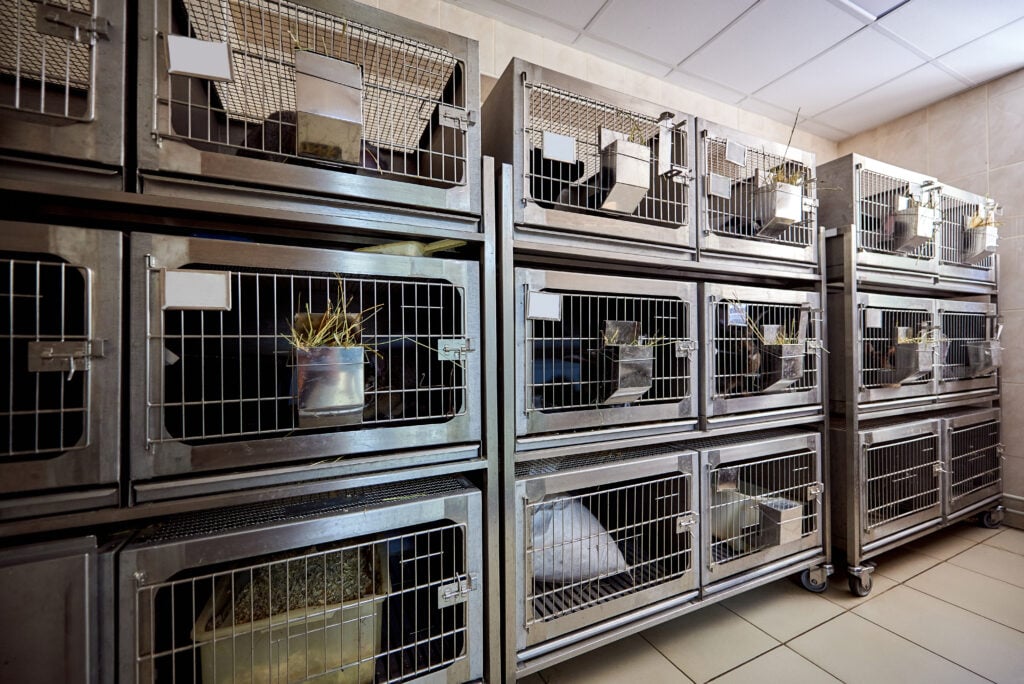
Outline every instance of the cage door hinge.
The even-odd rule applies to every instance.
[[[438,360],[445,361],[461,361],[470,353],[475,351],[472,344],[471,340],[467,338],[453,338],[451,339],[442,339],[438,340]]]
[[[36,21],[36,29],[38,33],[62,38],[79,43],[91,44],[98,38],[108,39],[111,25],[110,21],[102,17],[93,17],[87,14],[67,10],[41,2],[37,8]]]
[[[819,500],[824,491],[824,483],[820,482],[815,482],[807,486],[807,501],[815,500]]]
[[[677,358],[682,357],[687,357],[697,351],[698,346],[696,341],[691,339],[686,339],[684,340],[679,340],[675,342],[675,355]]]
[[[479,585],[475,574],[470,574],[469,576],[452,583],[440,586],[437,593],[438,599],[438,607],[440,608],[453,606],[468,601],[468,595],[472,592],[479,590]]]
[[[439,118],[440,125],[450,128],[454,128],[464,132],[467,128],[476,124],[475,117],[472,112],[450,105],[441,104],[438,108]]]
[[[681,534],[687,532],[698,523],[698,515],[694,512],[690,512],[676,518],[676,533]]]
[[[71,379],[77,371],[88,371],[91,366],[90,359],[95,358],[101,358],[105,356],[105,341],[101,339],[64,342],[40,341],[30,342],[28,346],[28,371],[33,372],[68,372],[67,381]]]

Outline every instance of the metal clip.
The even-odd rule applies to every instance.
[[[698,516],[695,512],[690,512],[676,518],[676,533],[679,534],[686,532],[697,524]]]
[[[698,349],[697,341],[690,339],[685,340],[679,340],[675,342],[675,357],[679,358],[683,357],[687,357]]]
[[[77,371],[88,371],[91,366],[90,358],[102,358],[105,354],[105,341],[100,339],[65,342],[37,341],[28,343],[28,371],[33,372],[68,372],[66,380],[70,381]]]
[[[824,483],[820,482],[814,482],[807,487],[807,500],[809,501],[813,499],[820,501],[820,498],[824,491]]]
[[[79,43],[91,44],[98,38],[108,39],[111,23],[103,17],[93,17],[87,14],[70,11],[41,2],[37,8],[36,19],[36,29],[38,33],[63,38]]]
[[[464,132],[469,126],[473,126],[476,123],[471,112],[451,105],[445,105],[443,104],[438,106],[438,119],[441,126],[457,129]]]
[[[947,473],[949,472],[944,466],[942,462],[935,462],[933,465],[933,473],[936,474]]]
[[[455,582],[438,587],[437,595],[439,608],[448,607],[466,602],[470,593],[478,589],[475,575],[468,576]]]
[[[819,200],[816,198],[805,196],[802,199],[802,207],[805,211],[808,210],[817,209],[819,205]]]
[[[438,360],[445,361],[461,361],[469,353],[475,351],[469,338],[453,338],[451,339],[442,339],[438,340]]]

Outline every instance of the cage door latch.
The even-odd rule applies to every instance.
[[[440,608],[453,606],[468,601],[468,594],[479,589],[479,585],[475,574],[470,574],[468,577],[460,579],[458,581],[438,587],[438,607]]]
[[[679,534],[686,533],[698,523],[698,515],[693,512],[689,512],[676,518],[676,533]]]
[[[461,361],[469,353],[475,351],[470,340],[466,338],[455,338],[451,339],[442,339],[438,340],[438,360],[443,361]]]
[[[807,487],[807,500],[819,500],[824,491],[824,484],[821,482],[814,482]]]
[[[684,340],[679,340],[675,342],[675,355],[677,358],[686,357],[697,351],[697,341],[690,339],[686,339]]]
[[[108,39],[111,25],[109,20],[102,17],[93,17],[87,14],[67,10],[41,2],[37,8],[36,21],[36,29],[38,33],[62,38],[79,43],[92,44],[96,38]]]
[[[71,380],[77,371],[88,371],[91,366],[90,359],[95,358],[102,358],[105,354],[105,340],[82,340],[78,341],[63,342],[41,341],[30,342],[28,346],[28,371],[33,372],[68,372],[67,380]]]
[[[459,130],[464,131],[476,123],[471,113],[464,109],[450,105],[443,104],[438,106],[439,121],[442,126]]]

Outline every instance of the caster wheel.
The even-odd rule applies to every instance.
[[[852,594],[859,597],[865,597],[871,592],[872,586],[872,582],[870,574],[864,574],[858,577],[852,575],[848,577],[849,584],[849,588]]]
[[[1003,517],[995,510],[987,510],[979,518],[979,522],[982,527],[989,529],[995,529],[999,527]]]
[[[828,581],[827,576],[824,581],[820,583],[815,582],[809,569],[804,569],[800,575],[800,582],[804,589],[814,593],[824,593],[828,588]]]

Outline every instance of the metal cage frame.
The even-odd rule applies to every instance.
[[[382,177],[376,172],[353,173],[354,165],[346,169],[300,165],[260,158],[247,158],[217,151],[215,144],[201,143],[194,145],[171,136],[161,128],[168,119],[167,36],[172,34],[170,3],[181,0],[150,0],[140,3],[139,24],[138,154],[142,193],[211,197],[222,202],[233,202],[246,185],[252,198],[271,206],[309,203],[324,204],[338,212],[331,199],[320,200],[307,196],[316,195],[360,201],[386,202],[441,211],[477,215],[482,211],[479,115],[479,61],[476,41],[348,0],[300,0],[288,3],[316,15],[315,26],[332,17],[347,29],[350,24],[449,53],[462,68],[461,90],[464,107],[439,108],[432,116],[437,126],[451,125],[464,133],[461,182],[440,182],[397,173]],[[254,184],[289,193],[285,196],[268,195],[258,190]],[[181,177],[209,181],[199,187]],[[480,227],[470,222],[461,229],[477,232]],[[431,115],[425,116],[424,127],[430,123]]]
[[[696,453],[684,444],[667,444],[526,462],[518,466],[514,489],[514,531],[517,551],[515,560],[517,623],[516,650],[522,652],[548,640],[561,637],[560,644],[573,639],[572,632],[596,625],[638,608],[669,599],[676,603],[697,597],[701,547],[698,536],[700,503]],[[628,524],[620,512],[608,533],[614,537],[643,536],[644,530],[658,523],[671,528],[671,535],[689,535],[688,547],[662,559],[641,558],[635,565],[645,566],[654,561],[674,560],[680,554],[689,554],[689,565],[669,580],[644,582],[630,574],[629,587],[609,591],[608,596],[587,602],[582,595],[591,590],[595,580],[576,581],[570,591],[573,600],[583,600],[586,605],[569,607],[552,619],[527,619],[532,612],[527,606],[533,574],[527,559],[533,539],[531,509],[535,514],[544,501],[566,497],[570,500],[625,495],[627,505],[640,506],[642,502],[629,496],[627,489],[641,488],[648,484],[663,494],[654,497],[646,511],[653,519]],[[689,509],[681,512],[671,508],[669,489],[675,495],[688,497]],[[668,542],[661,541],[654,548],[667,550]],[[584,545],[585,541],[572,541],[562,546]],[[616,579],[612,577],[597,580],[598,584]],[[600,516],[609,512],[591,512],[600,521]],[[612,505],[599,499],[594,505]],[[625,539],[615,539],[620,549]],[[607,527],[611,522],[607,519],[601,523]],[[577,549],[569,548],[570,558]]]
[[[134,483],[158,477],[194,475],[217,469],[268,468],[291,461],[346,457],[345,466],[349,472],[385,469],[395,457],[374,457],[384,451],[474,442],[480,435],[481,364],[478,360],[481,330],[478,273],[471,262],[423,257],[407,257],[194,238],[133,234],[130,271],[133,293],[131,308],[132,371],[131,398],[133,407],[130,456]],[[389,425],[388,419],[338,431],[332,428],[305,434],[274,433],[262,438],[257,434],[189,444],[189,439],[169,439],[149,417],[152,396],[162,397],[161,372],[165,358],[149,339],[160,331],[162,287],[150,280],[159,269],[175,269],[188,264],[245,269],[262,268],[325,277],[343,273],[353,277],[435,280],[460,290],[463,309],[460,314],[465,337],[451,340],[450,352],[438,351],[439,358],[447,353],[460,364],[464,395],[461,410],[408,424]],[[465,457],[457,450],[437,449],[426,461],[437,462]],[[267,339],[277,341],[273,331]],[[275,327],[289,322],[275,321]],[[233,486],[227,480],[219,486]]]
[[[697,194],[698,207],[696,224],[699,260],[750,266],[757,264],[776,270],[818,273],[819,269],[818,198],[814,154],[699,118],[696,122]],[[729,168],[744,169],[749,166],[748,153],[754,151],[766,159],[777,160],[778,165],[795,163],[803,169],[804,184],[800,202],[803,220],[793,225],[805,225],[806,237],[797,239],[792,225],[777,237],[742,236],[715,229],[712,225],[712,183],[711,174],[729,160],[729,142],[743,149],[744,165],[730,164]],[[744,202],[749,201],[749,219],[754,215],[754,198],[745,185],[753,176],[735,178],[731,175],[722,177],[742,184],[740,194]],[[723,157],[711,168],[706,147],[712,140],[724,142]]]
[[[55,104],[43,99],[44,104],[30,109],[21,105],[23,82],[21,70],[26,61],[19,52],[20,46],[11,35],[8,44],[16,61],[8,70],[13,71],[12,104],[0,106],[0,149],[18,157],[6,159],[0,174],[9,179],[47,183],[80,183],[111,190],[121,190],[123,186],[122,168],[124,161],[125,41],[127,37],[126,3],[116,0],[89,0],[92,10],[91,15],[78,11],[80,2],[38,3],[27,0],[6,0],[35,16],[29,26],[15,21],[14,30],[29,31],[41,37],[39,45],[49,56],[58,56],[66,64],[54,78],[47,69],[44,78],[60,92]],[[77,69],[89,65],[89,92],[83,113],[72,115],[69,108],[72,89],[72,46],[90,45],[88,57],[75,56]],[[24,153],[59,159],[59,164],[20,157]],[[21,13],[8,8],[6,21],[16,16],[26,19]],[[36,20],[49,27],[46,35],[37,31]],[[48,109],[52,103],[64,111],[52,115]],[[42,99],[36,87],[35,101]],[[46,59],[38,67],[43,70]]]
[[[647,257],[662,258],[669,252],[674,259],[692,260],[695,245],[693,229],[696,208],[693,181],[693,116],[672,108],[651,103],[514,57],[489,94],[484,115],[484,151],[498,162],[511,164],[513,168],[512,197],[502,199],[511,204],[516,239],[536,243],[544,249],[561,253],[566,248],[587,253],[614,254],[614,258],[636,260]],[[657,174],[656,179],[667,184],[682,183],[679,193],[687,219],[681,223],[659,222],[624,215],[620,218],[611,211],[562,209],[556,203],[547,208],[531,198],[531,145],[528,139],[531,118],[526,89],[535,87],[546,89],[569,103],[563,109],[587,107],[641,120],[645,126],[656,128],[663,114],[668,113],[685,128],[685,164],[675,165],[676,181]],[[576,141],[576,149],[595,147],[592,141]],[[647,192],[642,202],[653,201]],[[575,186],[582,182],[577,179],[568,183]]]
[[[943,501],[943,512],[947,520],[963,517],[987,505],[1002,494],[1002,465],[1004,449],[1000,439],[1001,413],[998,407],[961,412],[941,419],[945,461]],[[980,471],[973,469],[973,477],[981,480],[969,490],[959,494],[955,491],[957,486],[966,482],[971,474],[961,470],[961,458],[965,467],[967,461],[982,460]],[[959,445],[958,435],[972,431],[988,432],[976,436],[981,440],[980,447],[973,444]],[[991,466],[994,462],[995,475],[993,480]],[[960,453],[960,446],[966,446],[967,450]]]
[[[964,242],[964,219],[969,219],[971,210],[977,213],[979,207],[983,206],[986,198],[981,195],[942,184],[940,196],[944,206],[943,222],[939,237],[938,275],[948,282],[964,281],[993,288],[997,287],[998,265],[998,255],[990,255],[977,264],[967,264],[962,257]],[[950,206],[957,206],[959,210],[954,213],[950,211]]]
[[[430,531],[430,523],[445,522],[463,529],[463,572],[430,583],[413,587],[416,592],[427,591],[426,598],[434,605],[465,605],[464,651],[442,670],[433,670],[421,681],[460,682],[483,677],[482,516],[480,492],[460,478],[443,477],[342,491],[221,510],[194,513],[170,519],[144,531],[124,547],[118,556],[119,616],[119,681],[136,681],[137,667],[144,668],[159,654],[136,653],[136,647],[152,643],[140,632],[137,621],[143,619],[144,593],[154,594],[184,574],[204,568],[216,568],[244,559],[358,539],[389,539],[399,534],[422,534]],[[394,576],[387,595],[404,597],[406,589],[394,590]],[[424,673],[420,672],[401,676],[402,681]],[[181,650],[175,637],[172,653]]]
[[[697,416],[697,381],[698,375],[697,350],[697,286],[692,283],[616,277],[548,270],[517,268],[515,272],[515,344],[521,355],[515,367],[516,397],[516,435],[532,448],[569,441],[600,439],[599,433],[610,429],[630,427],[640,432],[646,428],[640,424],[670,423],[675,430],[695,427]],[[603,406],[591,405],[551,413],[527,407],[528,387],[534,387],[535,379],[528,380],[527,373],[535,373],[534,358],[526,323],[535,322],[528,318],[529,298],[554,293],[567,297],[589,298],[595,302],[603,298],[634,302],[649,297],[655,307],[668,300],[680,301],[686,308],[685,319],[679,322],[688,333],[686,338],[655,348],[655,364],[673,357],[688,359],[689,394],[676,399]],[[655,338],[662,335],[664,331],[640,329],[640,333]],[[602,332],[596,327],[591,332],[595,338]],[[593,325],[600,326],[602,321],[592,321]]]
[[[9,291],[4,305],[8,313],[9,330],[4,333],[10,347],[10,370],[36,375],[35,408],[17,407],[12,393],[4,417],[9,452],[15,436],[13,422],[17,413],[35,415],[34,448],[26,453],[8,454],[0,465],[1,520],[65,511],[115,506],[119,503],[121,382],[121,288],[122,238],[119,232],[0,221],[0,249],[9,253],[5,288],[31,287],[23,296],[35,300],[35,330],[20,332],[14,328],[14,317],[26,317],[32,312],[19,309]],[[82,272],[84,305],[82,333],[71,335],[64,326],[65,318],[75,315],[69,302],[50,298],[50,316],[59,313],[60,330],[41,327],[40,304],[45,304],[40,268],[58,268],[51,281],[61,287],[61,298],[68,290],[66,269]],[[69,374],[79,374],[82,395],[82,434],[76,443],[50,448],[41,451],[38,432],[56,430],[56,426],[43,427],[38,420],[47,413],[61,419],[59,430],[63,436],[65,406],[62,393]],[[62,407],[39,408],[42,374],[61,382]],[[28,255],[22,265],[35,271],[28,284],[14,274],[14,260],[19,252]],[[24,350],[15,358],[15,341],[26,336],[35,346],[32,360]],[[49,383],[47,393],[53,394],[53,385]]]
[[[701,375],[701,410],[711,424],[724,425],[770,419],[778,415],[793,416],[822,413],[822,314],[821,294],[813,292],[706,283],[702,285],[700,298],[703,339],[703,371]],[[716,348],[718,320],[714,307],[733,300],[741,304],[807,311],[807,326],[811,333],[806,336],[805,345],[803,376],[813,379],[813,385],[774,393],[756,392],[745,395],[721,396],[716,394]],[[813,369],[806,364],[809,359],[814,359]]]

